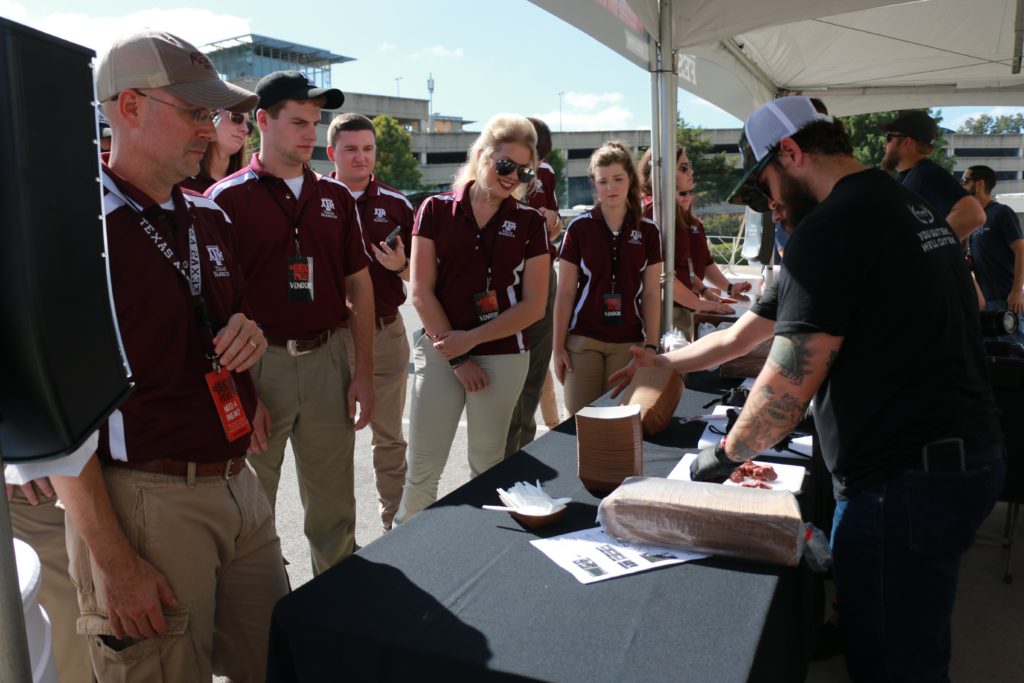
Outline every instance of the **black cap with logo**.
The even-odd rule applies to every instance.
[[[888,122],[879,125],[878,127],[882,132],[895,133],[909,137],[926,144],[932,144],[939,134],[938,124],[924,111],[918,110],[905,110],[898,113],[896,118]]]
[[[267,109],[279,102],[290,99],[299,100],[305,100],[314,99],[322,96],[326,99],[323,109],[332,110],[340,108],[343,104],[345,99],[343,93],[338,89],[317,87],[309,76],[299,71],[291,70],[274,72],[263,77],[256,85],[255,91],[259,98],[258,108]]]

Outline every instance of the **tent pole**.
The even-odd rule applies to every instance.
[[[24,616],[24,608],[22,603],[20,585],[13,545],[13,534],[6,495],[0,495],[0,680],[15,683],[29,683],[33,681]],[[2,471],[2,456],[0,456],[0,471]]]
[[[659,35],[657,41],[656,72],[652,75],[656,83],[655,96],[658,106],[652,113],[652,121],[657,118],[657,129],[652,123],[652,145],[654,149],[652,156],[658,181],[654,189],[655,220],[662,231],[664,251],[664,264],[663,309],[661,325],[662,334],[672,328],[673,306],[673,291],[675,267],[675,222],[676,200],[675,158],[677,115],[678,68],[673,43],[673,17],[671,0],[659,0]]]

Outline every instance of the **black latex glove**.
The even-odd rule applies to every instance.
[[[702,450],[691,465],[690,472],[691,480],[718,483],[724,482],[729,476],[741,463],[729,459],[721,445],[716,445]]]

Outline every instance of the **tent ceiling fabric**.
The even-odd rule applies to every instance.
[[[898,4],[873,0],[673,0],[674,47],[681,52],[680,86],[743,119],[763,101],[786,94],[805,94],[822,98],[833,113],[840,115],[894,109],[943,105],[1020,105],[1024,100],[1024,74],[1011,74],[1019,0],[927,0]],[[568,21],[646,69],[648,59],[636,46],[657,32],[658,0],[578,0],[572,3],[555,0],[534,0],[535,4]],[[618,25],[609,25],[609,15],[618,19]]]

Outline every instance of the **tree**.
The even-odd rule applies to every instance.
[[[879,125],[895,118],[900,111],[888,111],[842,117],[842,121],[852,140],[854,156],[862,163],[869,166],[877,166],[883,158],[885,151],[885,133],[879,130]],[[934,144],[931,159],[947,170],[952,170],[955,161],[953,157],[947,156],[945,152],[947,144],[941,126],[939,126],[939,135]],[[937,125],[941,123],[941,115],[928,110],[929,115],[936,120]]]
[[[697,186],[696,198],[702,203],[716,203],[724,201],[733,188],[739,177],[739,173],[732,165],[724,152],[712,153],[713,144],[701,128],[689,126],[680,115],[677,124],[677,144],[683,146],[692,165]]]
[[[959,128],[957,132],[972,134],[1015,134],[1024,132],[1024,114],[1018,112],[1012,115],[1001,115],[993,119],[989,114],[981,114],[977,117],[968,118]]]
[[[567,165],[561,149],[553,149],[549,155],[547,161],[555,173],[557,185],[556,190],[556,196],[560,206],[568,201],[567,192],[568,179],[567,176]]]
[[[377,180],[407,193],[418,191],[421,177],[416,157],[412,153],[412,138],[410,133],[401,127],[395,119],[386,115],[380,115],[371,120],[376,130],[377,158],[375,173]]]

